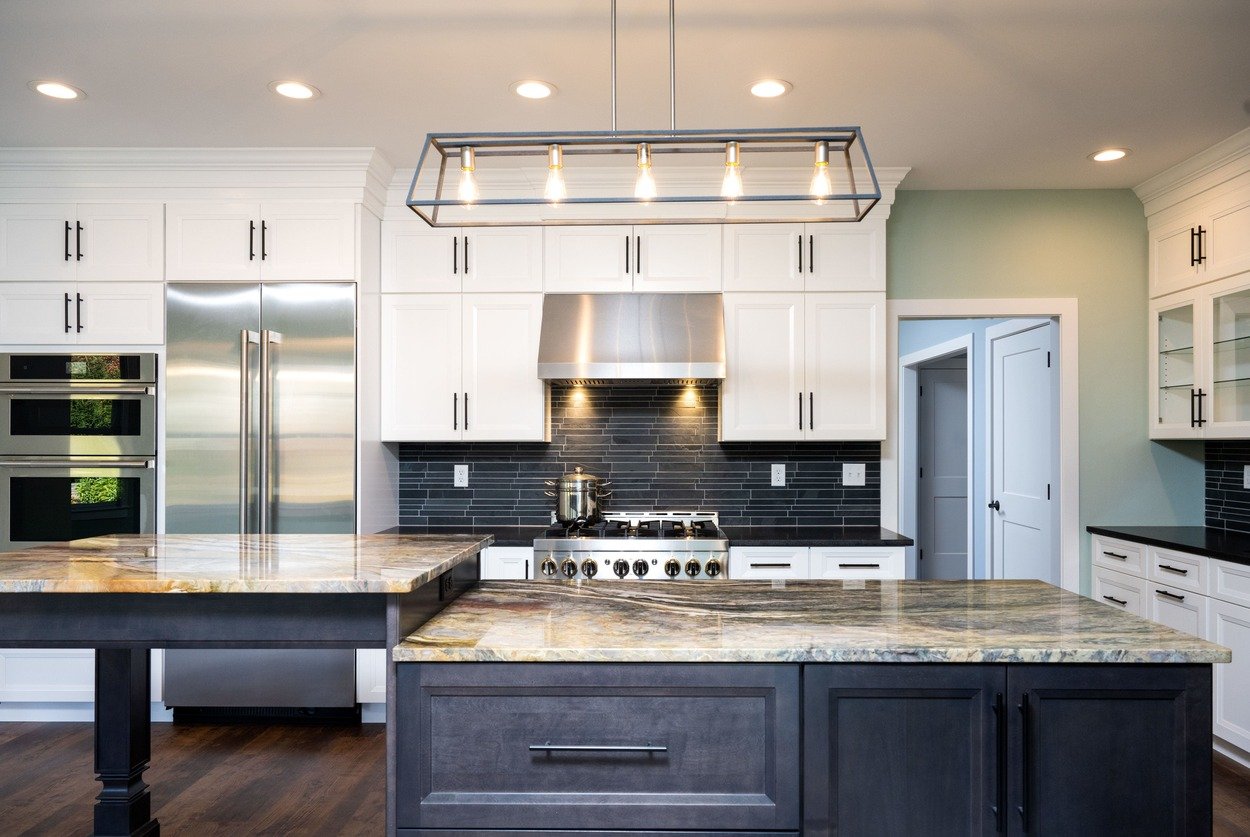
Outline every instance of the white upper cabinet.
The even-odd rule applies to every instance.
[[[1250,270],[1250,173],[1245,173],[1232,179],[1213,192],[1186,201],[1180,208],[1162,212],[1150,221],[1150,293],[1152,298],[1166,295],[1204,283],[1229,277]]]
[[[555,293],[634,292],[717,292],[721,290],[721,227],[717,225],[677,225],[550,227],[544,228],[544,290]]]
[[[1203,265],[1198,261],[1200,244],[1199,235],[1206,235],[1206,227],[1188,220],[1153,231],[1150,235],[1150,283],[1152,296],[1160,296],[1191,287],[1204,280]]]
[[[725,225],[724,236],[725,291],[885,291],[885,222],[866,221],[854,223]]]
[[[1152,396],[1149,404],[1148,433],[1150,438],[1159,439],[1198,438],[1202,436],[1202,426],[1198,423],[1199,387],[1205,387],[1205,368],[1210,354],[1202,350],[1206,344],[1205,335],[1198,332],[1203,325],[1196,290],[1190,290],[1152,301],[1150,308],[1150,340],[1149,371]]]
[[[886,435],[885,293],[832,293],[805,295],[805,377],[808,396],[805,438],[811,440],[882,440]]]
[[[32,282],[28,283],[0,283],[0,344],[56,345],[61,344],[158,345],[164,342],[164,285],[159,283],[121,283],[87,282],[79,283]]]
[[[725,293],[724,298],[727,376],[720,388],[721,441],[752,441],[803,439],[804,398],[804,296],[800,293]]]
[[[382,287],[383,292],[415,293],[420,292],[452,293],[459,292],[536,292],[542,290],[542,230],[538,228],[433,228],[415,218],[411,221],[388,221],[383,224]]]
[[[204,202],[168,204],[167,211],[166,242],[166,276],[171,281],[354,281],[356,277],[356,208],[351,203],[278,201],[261,204]]]
[[[37,282],[17,283],[0,283],[0,344],[32,344],[45,345],[63,343],[76,343],[74,300],[76,283]]]
[[[100,204],[0,204],[0,281],[160,281],[164,275],[162,248],[164,212],[161,204],[135,203]]]
[[[1210,223],[1210,243],[1204,254],[1209,262],[1208,270],[1213,280],[1250,270],[1250,177],[1246,177],[1243,189],[1212,208]]]
[[[542,294],[385,294],[382,299],[381,438],[385,441],[543,441],[546,433],[546,387],[536,376]]]

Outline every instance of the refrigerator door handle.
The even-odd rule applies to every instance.
[[[261,394],[260,469],[259,490],[261,501],[259,534],[269,534],[272,528],[271,518],[273,501],[271,479],[273,411],[272,360],[270,346],[282,343],[282,333],[270,330],[262,330],[260,340],[260,380]]]
[[[260,335],[256,332],[243,329],[240,333],[240,406],[239,429],[239,534],[248,534],[248,503],[250,484],[249,480],[251,395],[249,346],[260,342]]]

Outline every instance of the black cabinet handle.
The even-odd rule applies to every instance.
[[[1197,255],[1197,242],[1198,234],[1196,228],[1191,228],[1191,266],[1195,266],[1198,264]]]
[[[71,224],[67,220],[64,225],[64,260],[69,262],[71,255],[69,241],[71,229]]]
[[[464,430],[469,431],[469,395],[466,391],[464,394]]]
[[[988,508],[989,508],[995,511],[1001,511],[1001,507],[998,500],[995,500],[987,504]]]
[[[630,261],[631,257],[630,238],[628,234],[624,236],[625,242],[625,260],[626,273],[628,276],[631,272]]]
[[[453,430],[457,430],[459,421],[459,393],[453,393]]]
[[[469,244],[469,240],[466,234],[463,241],[464,251],[464,275],[467,276],[470,271]]]
[[[1168,591],[1160,589],[1156,589],[1156,593],[1179,602],[1183,602],[1185,600],[1185,596],[1172,593]]]
[[[625,745],[555,745],[549,743],[529,745],[528,750],[549,753],[562,752],[609,753],[668,753],[668,746],[638,745],[633,746]]]
[[[527,558],[525,561],[525,573],[524,577],[529,580],[530,575],[529,566],[531,561]]]
[[[458,264],[459,242],[459,236],[453,236],[453,275],[458,274],[459,272]]]
[[[1207,420],[1204,417],[1204,400],[1207,395],[1200,387],[1197,391],[1197,425],[1200,427],[1204,426]]]
[[[809,409],[808,413],[809,425],[809,430],[814,430],[814,393],[809,391]]]
[[[798,405],[799,411],[798,424],[798,428],[801,432],[803,424],[803,403],[802,392],[798,392]]]
[[[1026,834],[1029,829],[1029,799],[1031,779],[1030,770],[1031,755],[1030,712],[1028,693],[1024,692],[1021,696],[1021,702],[1018,707],[1021,716],[1022,730],[1021,769],[1021,804],[1017,807],[1021,818],[1021,829]]]
[[[1121,606],[1127,606],[1128,601],[1118,599],[1109,595],[1104,595],[1102,598],[1115,604]]]
[[[255,238],[256,226],[254,221],[249,221],[249,261],[255,261]]]
[[[792,565],[789,563],[759,563],[751,562],[750,567],[754,569],[789,569]]]
[[[1201,225],[1197,228],[1197,255],[1196,264],[1204,264],[1206,260],[1205,249],[1205,238],[1206,232]]]
[[[261,228],[261,257],[262,261],[267,259],[267,244],[266,240],[267,236],[267,222],[262,221]]]
[[[82,310],[83,298],[80,294],[76,294],[76,316],[77,322],[75,331],[80,332],[83,330],[82,318]]]
[[[1188,569],[1179,568],[1165,564],[1159,564],[1158,569],[1183,576],[1188,576]]]
[[[797,237],[799,273],[804,274],[803,250],[802,243],[803,245],[802,237],[803,239],[801,232]]]
[[[808,235],[808,242],[809,246],[808,251],[808,272],[814,274],[814,235]]]
[[[64,293],[64,330],[67,334],[71,331],[70,316],[70,312],[71,298],[69,293]]]
[[[880,563],[839,563],[838,567],[842,569],[880,569]]]
[[[1195,407],[1197,396],[1197,392],[1195,389],[1191,389],[1191,398],[1190,402],[1191,422],[1190,420],[1191,427],[1197,426],[1197,417]]]
[[[635,259],[635,270],[636,274],[641,275],[642,271],[641,258],[641,240],[640,236],[636,236],[635,239],[636,244]]]
[[[1112,552],[1103,550],[1104,555],[1120,560],[1125,561],[1127,560],[1127,555]]]
[[[80,223],[76,222],[75,244],[76,254],[76,261],[82,261],[83,256],[81,240],[83,227]]]
[[[996,780],[995,803],[992,807],[996,823],[996,832],[1004,832],[1006,823],[1004,815],[1006,810],[1007,774],[1007,716],[1004,697],[1003,693],[996,693],[995,698],[994,711],[996,723]]]

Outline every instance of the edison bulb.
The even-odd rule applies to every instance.
[[[637,166],[639,170],[635,185],[634,196],[645,201],[657,197],[656,183],[651,170],[651,152],[650,145],[646,143],[640,143],[637,147]]]
[[[740,150],[739,143],[733,141],[726,143],[725,158],[725,171],[721,188],[721,197],[732,199],[743,196],[743,185],[740,170]]]
[[[461,163],[457,194],[460,201],[468,203],[478,200],[480,196],[480,191],[474,174],[475,170],[475,153],[473,148],[468,146],[460,148]]]
[[[548,146],[548,173],[544,190],[544,196],[548,201],[557,202],[563,200],[567,197],[567,189],[562,172],[563,166],[563,156],[561,147],[555,144]]]
[[[823,204],[825,198],[832,194],[833,189],[829,169],[829,158],[828,143],[823,141],[815,142],[814,153],[814,167],[809,192],[817,204]]]

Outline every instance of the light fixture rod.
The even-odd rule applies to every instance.
[[[675,80],[675,0],[669,0],[668,7],[669,49],[670,89],[670,130],[676,131]]]
[[[617,5],[616,0],[611,0],[610,5],[611,22],[610,31],[610,49],[611,57],[610,66],[611,88],[611,132],[617,132]]]

